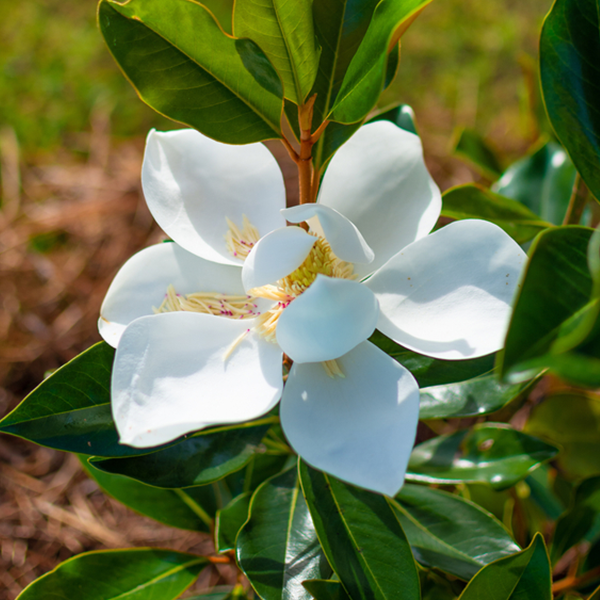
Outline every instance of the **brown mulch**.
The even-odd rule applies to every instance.
[[[164,238],[145,206],[140,186],[140,169],[144,140],[111,143],[109,116],[99,112],[92,116],[91,131],[79,140],[89,149],[85,160],[66,152],[34,164],[22,164],[18,144],[10,128],[0,132],[0,154],[2,174],[2,203],[0,207],[0,409],[2,417],[42,380],[45,374],[57,368],[100,339],[95,327],[102,299],[119,266],[136,251]],[[213,545],[208,535],[174,529],[137,514],[102,493],[95,482],[85,477],[77,457],[44,448],[10,436],[0,436],[0,600],[13,600],[26,585],[75,554],[96,549],[154,546],[207,554]],[[443,187],[472,180],[472,172],[456,161],[440,160],[447,150],[446,139],[441,146],[433,141],[429,164],[435,178]],[[232,580],[233,574],[227,564],[207,568],[193,589],[199,590]],[[277,143],[268,145],[282,162],[291,196],[296,188],[295,169]]]

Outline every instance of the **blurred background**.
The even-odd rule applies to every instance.
[[[137,250],[162,239],[145,206],[139,180],[144,138],[149,128],[170,129],[178,126],[155,114],[140,101],[111,58],[96,27],[94,1],[56,0],[0,1],[0,210],[0,417],[8,412],[49,373],[100,339],[95,324],[105,291],[120,265]],[[497,153],[504,167],[527,151],[538,140],[537,47],[542,19],[551,6],[550,0],[434,0],[404,36],[399,75],[381,99],[381,107],[400,102],[413,106],[431,172],[441,189],[480,179],[478,174],[451,153],[459,127],[475,128]],[[72,555],[89,549],[151,544],[192,551],[208,541],[198,535],[174,530],[133,513],[102,494],[82,472],[77,459],[6,436],[0,436],[0,600],[13,598],[31,581]],[[205,0],[226,30],[230,31],[231,0]],[[199,588],[227,578],[226,568],[205,576]],[[277,157],[282,157],[278,144],[270,144]],[[290,171],[290,190],[295,185]]]

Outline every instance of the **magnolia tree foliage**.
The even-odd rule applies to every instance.
[[[0,422],[0,431],[80,455],[85,468],[105,491],[135,510],[174,527],[212,534],[215,554],[203,556],[150,548],[86,553],[72,558],[27,587],[20,600],[84,597],[91,600],[177,598],[213,563],[234,563],[246,579],[230,590],[196,597],[277,600],[403,600],[600,598],[600,435],[600,404],[594,391],[600,384],[600,235],[594,231],[600,187],[600,39],[598,0],[557,0],[544,22],[540,44],[542,92],[556,140],[541,140],[530,154],[505,169],[475,131],[463,131],[455,148],[486,175],[492,186],[464,185],[441,194],[424,165],[420,139],[409,106],[376,113],[377,100],[398,69],[400,39],[428,2],[417,0],[236,0],[232,35],[225,34],[209,10],[192,0],[100,0],[99,26],[114,58],[146,104],[188,128],[148,134],[141,177],[148,208],[170,240],[133,255],[118,272],[104,300],[98,322],[102,341],[56,371]],[[287,206],[282,172],[262,141],[280,139],[298,168],[300,205]],[[549,373],[563,380],[562,390],[528,402],[530,390]],[[414,445],[419,418],[426,426]],[[565,575],[569,552],[578,555]]]

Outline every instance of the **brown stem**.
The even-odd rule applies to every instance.
[[[581,218],[586,202],[585,185],[579,174],[577,173],[574,183],[571,196],[567,210],[563,221],[563,225],[578,224]]]
[[[210,563],[215,564],[227,564],[231,563],[231,559],[228,555],[224,555],[222,556],[207,556],[205,557]]]
[[[574,589],[600,576],[600,567],[597,567],[577,577],[567,577],[552,584],[552,593],[556,595],[570,589]]]

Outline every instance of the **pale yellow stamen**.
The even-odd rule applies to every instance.
[[[321,363],[325,371],[330,378],[334,378],[337,376],[341,378],[345,378],[345,375],[338,364],[336,360],[328,360],[330,361],[325,361]]]
[[[223,361],[225,361],[230,357],[233,352],[246,336],[250,331],[250,329],[247,329],[235,339],[226,351],[223,356]]]
[[[242,227],[241,229],[226,216],[226,219],[229,229],[225,235],[225,239],[227,247],[230,253],[235,257],[245,260],[253,246],[260,238],[258,230],[250,222],[246,215],[243,215]]]

